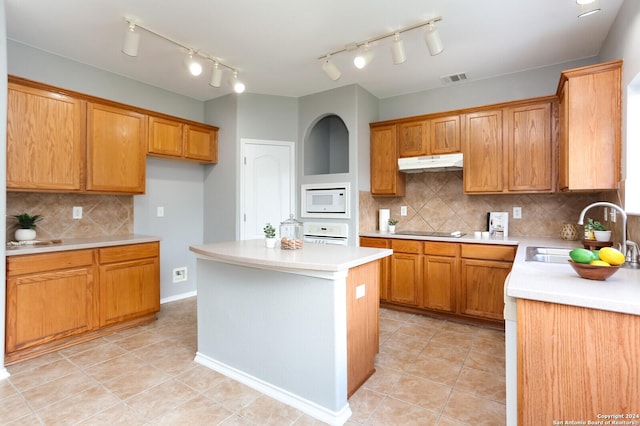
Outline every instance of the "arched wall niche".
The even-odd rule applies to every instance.
[[[349,133],[347,127],[342,119],[337,114],[328,114],[321,117],[313,124],[304,141],[304,169],[303,173],[305,176],[341,173],[349,173]]]

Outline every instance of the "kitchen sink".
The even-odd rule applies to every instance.
[[[566,263],[570,258],[569,252],[574,248],[562,248],[546,247],[528,246],[526,249],[526,261],[532,261],[550,263]]]

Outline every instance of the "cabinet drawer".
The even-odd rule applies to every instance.
[[[424,254],[430,255],[449,256],[454,257],[457,255],[459,246],[457,243],[433,242],[424,242]]]
[[[395,239],[391,241],[391,247],[394,252],[409,253],[420,254],[421,252],[422,242],[418,241],[400,240]]]
[[[160,256],[159,255],[159,243],[154,242],[152,243],[148,243],[128,245],[118,246],[99,249],[99,263],[103,264],[126,261]]]
[[[489,245],[481,244],[461,244],[461,257],[466,258],[471,258],[488,260],[507,261],[513,261],[515,257],[516,247],[512,246]]]
[[[389,248],[389,241],[388,239],[380,238],[375,238],[361,237],[360,240],[360,246],[362,247],[381,248]]]
[[[93,250],[76,250],[69,251],[49,253],[14,256],[7,257],[7,276],[12,276],[49,271],[66,269],[92,265],[93,261]]]

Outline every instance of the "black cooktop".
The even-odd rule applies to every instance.
[[[450,232],[426,231],[416,231],[408,230],[406,231],[399,231],[394,234],[399,235],[409,235],[422,236],[441,237],[458,238],[466,234],[458,231]]]

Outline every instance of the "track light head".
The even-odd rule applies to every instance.
[[[577,0],[578,14],[578,19],[601,11],[600,0]]]
[[[399,33],[394,33],[394,40],[391,45],[391,51],[394,65],[403,64],[406,60],[406,55],[403,41],[401,38]]]
[[[327,55],[323,63],[322,68],[325,73],[330,79],[334,81],[338,80],[341,76],[341,72],[340,71],[337,67],[331,60],[330,55]]]
[[[363,52],[355,57],[353,61],[356,68],[361,69],[362,69],[368,65],[371,61],[373,57],[373,55],[371,51],[369,51],[369,44],[367,43],[366,42],[363,48],[364,52]]]
[[[218,88],[221,86],[222,77],[223,73],[223,69],[219,67],[218,61],[214,61],[214,63],[210,80],[209,84],[213,87]]]
[[[234,70],[234,74],[232,84],[234,91],[239,94],[244,92],[245,90],[245,86],[243,82],[238,79],[238,72]]]
[[[192,76],[199,76],[202,72],[202,66],[198,60],[193,57],[194,53],[193,51],[189,51],[188,56],[185,60],[185,64]]]
[[[427,26],[427,30],[425,33],[424,37],[431,56],[439,55],[444,49],[439,33],[433,22],[429,22]]]
[[[138,53],[139,43],[140,37],[140,33],[135,31],[136,26],[134,22],[129,22],[128,29],[126,33],[121,51],[125,54],[132,57],[137,57]]]

